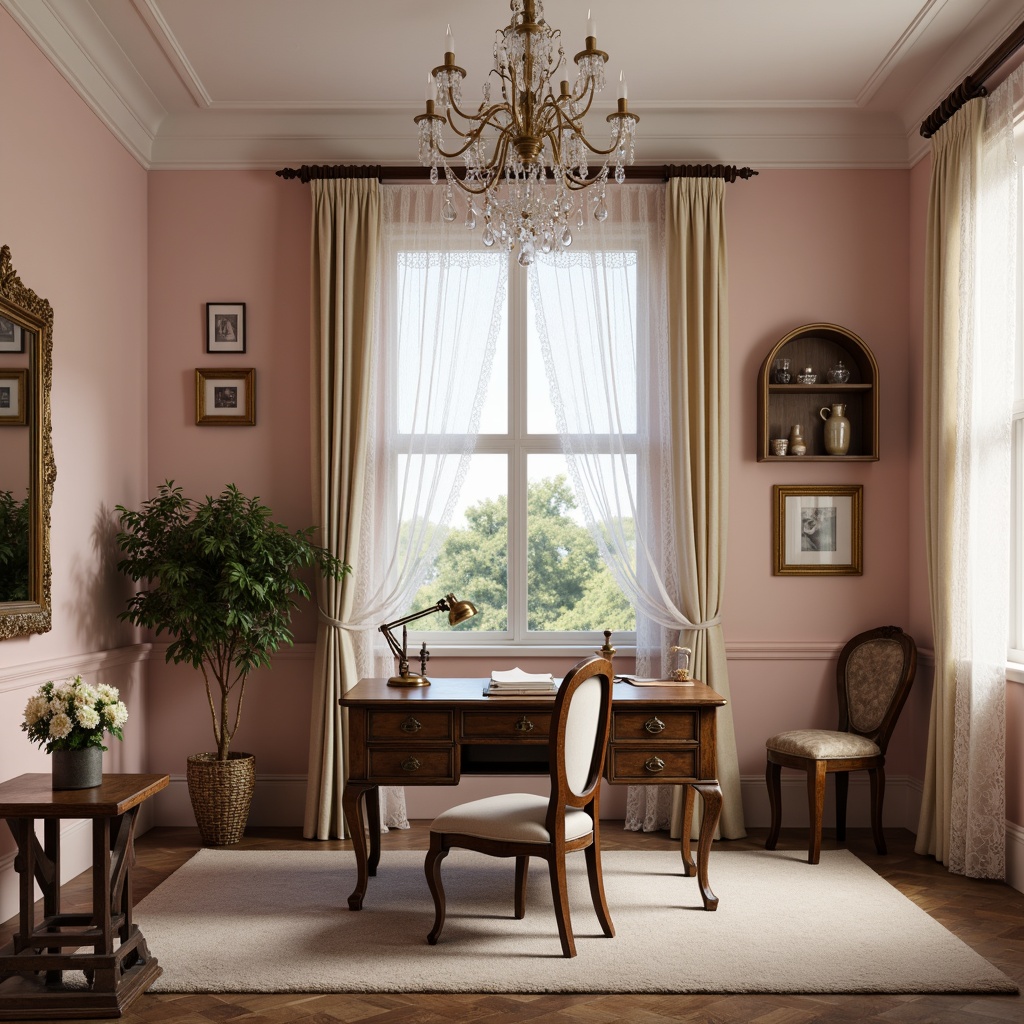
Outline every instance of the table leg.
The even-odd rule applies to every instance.
[[[708,880],[708,862],[713,838],[719,822],[723,800],[723,795],[719,782],[695,783],[692,788],[701,794],[703,810],[698,845],[697,867],[698,883],[706,911],[716,911],[719,901],[711,889]]]
[[[60,823],[58,819],[46,818],[43,823],[44,835],[44,854],[53,873],[53,884],[43,887],[44,909],[44,918],[56,918],[60,913]],[[63,977],[62,971],[46,971],[46,985],[56,985],[62,983]],[[62,951],[61,946],[47,948],[47,953],[59,955]]]
[[[691,845],[691,837],[695,795],[692,785],[683,784],[683,810],[681,840],[681,855],[683,863],[683,872],[685,877],[690,877],[696,874],[696,866],[692,858]]]
[[[349,910],[356,911],[361,909],[367,886],[370,873],[364,807],[364,800],[377,801],[377,786],[371,783],[348,781],[345,786],[342,799],[342,805],[349,834],[353,844],[357,871],[356,887],[348,898]],[[374,873],[379,855],[379,808],[375,811],[371,811],[370,818],[376,818],[378,824],[375,848],[373,835],[371,835],[371,854],[376,858],[373,865]]]

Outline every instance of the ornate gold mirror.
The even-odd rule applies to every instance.
[[[24,286],[13,268],[9,246],[0,247],[0,639],[51,630],[50,598],[51,574],[49,531],[53,486],[56,474],[52,445],[50,407],[53,311],[49,303]]]

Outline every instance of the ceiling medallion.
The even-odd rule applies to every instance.
[[[490,79],[483,84],[483,99],[476,111],[462,109],[461,84],[466,72],[455,64],[454,40],[449,26],[444,63],[427,75],[426,113],[418,114],[420,163],[430,168],[430,180],[437,184],[441,167],[445,179],[442,218],[449,223],[458,218],[453,196],[456,187],[467,193],[466,227],[472,231],[483,218],[482,243],[511,250],[519,246],[518,262],[527,266],[538,252],[562,251],[572,243],[574,229],[582,229],[589,211],[598,222],[608,218],[605,193],[611,162],[617,183],[625,180],[624,166],[634,161],[634,131],[639,118],[628,110],[626,82],[620,73],[617,110],[606,118],[612,130],[608,148],[596,147],[585,134],[583,123],[596,94],[604,88],[607,54],[597,49],[595,20],[589,17],[585,48],[573,58],[579,70],[573,85],[563,76],[556,94],[551,84],[567,64],[559,33],[544,21],[542,0],[511,0],[512,21],[495,33],[493,74],[498,78],[500,98],[492,102]],[[459,178],[448,162],[462,157],[466,174]],[[443,133],[449,127],[456,135],[453,148],[447,149]],[[600,161],[592,175],[589,155]]]

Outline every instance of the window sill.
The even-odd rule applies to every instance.
[[[557,644],[533,645],[501,644],[459,644],[427,644],[432,658],[456,658],[485,657],[518,658],[522,659],[535,658],[568,657],[582,658],[596,653],[599,645],[587,644],[575,645]],[[616,645],[613,640],[617,657],[635,658],[635,645]],[[410,653],[410,661],[414,660]]]
[[[1006,668],[1006,678],[1008,682],[1013,682],[1019,684],[1024,684],[1024,663],[1018,662],[1008,662]]]

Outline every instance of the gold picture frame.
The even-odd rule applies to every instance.
[[[773,574],[801,576],[826,575],[863,575],[863,485],[773,485]]]
[[[196,396],[196,425],[253,426],[256,421],[255,390],[255,369],[251,368],[231,370],[224,370],[209,368],[197,368],[195,372]]]
[[[24,368],[12,368],[10,369],[0,369],[0,426],[24,426],[28,424],[27,411],[28,389],[28,370]]]

